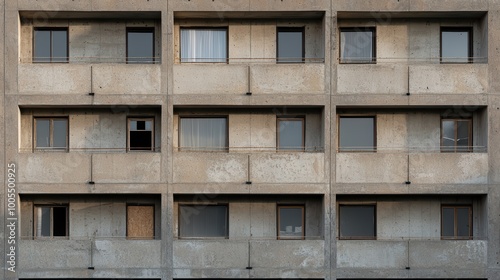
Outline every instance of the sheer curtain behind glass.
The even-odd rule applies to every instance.
[[[373,61],[373,31],[341,31],[341,62],[346,63],[369,63]]]
[[[227,54],[227,45],[226,41],[227,35],[227,30],[223,29],[181,29],[181,62],[226,62]]]
[[[227,150],[227,131],[226,118],[181,118],[180,133],[180,147],[185,150]]]

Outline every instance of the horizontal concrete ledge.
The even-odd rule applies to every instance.
[[[252,269],[238,269],[234,268],[224,269],[185,269],[173,268],[173,278],[186,279],[191,279],[210,278],[214,279],[219,278],[245,279],[252,278],[259,278],[266,279],[264,278],[275,279],[324,279],[330,272],[326,269],[265,269],[252,267]]]
[[[126,95],[109,95],[97,94],[89,97],[88,92],[80,95],[69,94],[49,95],[51,96],[43,95],[6,95],[7,100],[12,100],[22,107],[59,107],[63,106],[67,108],[72,106],[77,107],[108,106],[126,106],[130,105],[137,106],[148,106],[146,105],[160,106],[166,103],[167,95],[144,95],[140,96]]]
[[[161,0],[150,0],[146,1],[136,0],[105,1],[99,0],[83,0],[66,2],[62,2],[58,0],[47,0],[42,2],[26,0],[19,0],[21,1],[16,1],[18,10],[41,11],[107,11],[105,12],[114,11],[129,11],[133,12],[144,11],[160,11],[166,9],[165,1]]]
[[[292,183],[288,184],[246,184],[246,182],[239,183],[218,183],[214,184],[198,183],[200,184],[192,183],[177,183],[169,185],[169,192],[176,194],[201,194],[205,193],[210,194],[288,194],[313,194],[324,195],[328,194],[329,190],[328,184],[296,184]]]
[[[323,0],[313,0],[307,1],[287,2],[276,0],[271,1],[267,0],[254,0],[250,1],[246,0],[219,0],[216,5],[203,0],[196,0],[186,1],[177,0],[173,1],[168,1],[169,10],[178,11],[211,11],[215,12],[232,11],[255,11],[263,13],[262,11],[319,11],[330,10],[330,2]]]
[[[404,182],[399,183],[374,183],[370,184],[364,183],[336,183],[332,184],[332,194],[342,195],[343,194],[378,194],[382,195],[389,194],[387,195],[416,194],[423,194],[421,195],[430,194],[434,195],[461,194],[488,194],[491,186],[488,184],[414,184],[416,183],[407,184]]]
[[[164,273],[164,269],[156,268],[122,268],[104,269],[102,268],[91,270],[87,268],[75,269],[26,269],[20,266],[17,271],[19,279],[43,279],[47,278],[50,279],[64,278],[89,279],[96,278],[100,279],[105,278],[117,279],[121,278],[125,279],[136,278],[143,278],[146,274],[148,279],[154,278],[160,279]]]
[[[338,268],[334,270],[338,279],[342,278],[365,279],[371,278],[382,279],[436,279],[460,279],[471,278],[486,279],[487,277],[486,269],[462,269],[458,268],[446,269],[447,268],[439,269],[422,269],[409,267],[411,269],[402,268],[404,269],[373,269],[351,268]]]
[[[176,94],[168,95],[172,97],[172,102],[173,106],[193,106],[197,105],[210,106],[253,106],[257,107],[288,106],[283,104],[293,104],[294,107],[301,106],[318,106],[320,107],[328,105],[330,96],[326,94],[300,94],[292,95],[284,93],[279,93],[271,95],[257,94],[252,93],[249,97],[244,91],[237,95],[232,95],[230,99],[226,94],[186,94],[180,95]]]
[[[62,191],[66,194],[114,194],[118,193],[131,194],[139,193],[144,194],[159,194],[167,192],[167,184],[158,183],[148,184],[129,183],[125,184],[115,183],[101,183],[95,182],[95,184],[83,183],[27,183],[19,183],[17,186],[17,193],[22,194],[60,194]]]

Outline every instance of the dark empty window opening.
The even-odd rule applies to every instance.
[[[129,128],[128,151],[154,151],[154,118],[129,118],[128,122]]]

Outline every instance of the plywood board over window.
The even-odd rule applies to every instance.
[[[154,205],[127,205],[127,239],[154,239]]]

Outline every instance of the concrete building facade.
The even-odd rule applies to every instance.
[[[0,189],[0,252],[4,258],[2,279],[244,279],[500,279],[500,127],[500,30],[500,1],[493,0],[151,0],[0,0],[0,74],[0,166],[4,187]]]

